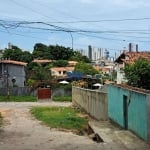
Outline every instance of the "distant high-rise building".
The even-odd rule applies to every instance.
[[[138,44],[133,43],[129,43],[129,52],[133,52],[138,51]]]
[[[109,57],[109,52],[106,48],[104,54],[105,52],[105,58],[108,59]]]
[[[12,49],[12,45],[9,41],[8,45],[8,49]]]
[[[88,57],[91,61],[92,59],[92,48],[90,44],[88,47]]]

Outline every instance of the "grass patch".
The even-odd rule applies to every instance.
[[[53,99],[53,101],[62,102],[71,102],[72,100],[72,96],[55,96],[51,99]]]
[[[37,98],[34,96],[10,96],[8,99],[8,96],[0,96],[0,102],[33,102],[37,101]]]
[[[53,128],[66,129],[68,129],[76,132],[77,133],[83,133],[88,124],[88,120],[86,118],[80,117],[78,115],[79,112],[70,107],[34,107],[31,109],[31,113],[39,120],[42,121],[49,126]]]

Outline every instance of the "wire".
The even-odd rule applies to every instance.
[[[65,21],[51,22],[48,23],[59,23],[61,24],[62,23],[74,23],[72,24],[77,23],[92,23],[107,22],[116,22],[131,21],[137,21],[150,20],[150,18],[126,18],[122,19],[111,19],[97,20],[87,20],[73,21]]]
[[[4,27],[8,29],[10,28],[11,29],[22,27],[26,28],[29,28],[41,30],[46,30],[58,32],[75,33],[84,35],[89,37],[93,37],[105,40],[111,40],[120,41],[124,41],[124,39],[116,38],[105,37],[94,35],[93,34],[105,33],[109,33],[114,34],[123,32],[121,33],[133,33],[138,31],[146,31],[144,30],[126,30],[110,31],[98,31],[84,30],[80,30],[82,29],[78,30],[74,29],[66,28],[59,26],[55,26],[57,25],[50,24],[46,22],[34,22],[24,21],[20,21],[22,22],[17,22],[13,23],[9,22],[7,25],[6,21],[5,24],[3,24],[1,23],[0,25],[2,24],[2,27]],[[27,26],[30,25],[38,25],[36,24],[45,25],[52,28],[43,27],[41,28],[42,27]],[[142,40],[138,41],[139,42],[150,42],[148,41],[140,41]],[[2,22],[4,22],[3,20],[0,20]],[[150,34],[149,32],[146,34]],[[140,32],[141,35],[142,32]],[[138,38],[140,38],[139,36]],[[25,26],[26,24],[26,27]]]

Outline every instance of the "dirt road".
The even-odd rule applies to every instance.
[[[69,132],[58,131],[57,129],[52,129],[48,127],[41,122],[37,120],[31,115],[29,110],[33,106],[69,106],[72,104],[70,103],[61,103],[49,102],[39,103],[41,102],[17,103],[12,102],[10,103],[0,103],[0,113],[1,111],[3,118],[4,116],[4,124],[2,128],[0,128],[0,150],[128,150],[128,149],[124,144],[117,142],[114,138],[113,142],[96,143],[86,136],[79,136]],[[128,148],[131,149],[135,149],[133,146],[132,148]]]
[[[64,132],[49,128],[37,120],[31,115],[29,111],[32,106],[50,106],[54,105],[63,106],[68,106],[72,104],[70,103],[52,103],[54,102],[46,103],[15,103],[11,102],[13,103],[0,103],[0,110],[2,113],[3,118],[4,116],[4,126],[1,128],[0,133],[0,150],[61,150],[81,150],[90,149],[88,150],[98,149],[103,146],[94,142],[90,139],[88,137],[76,135],[70,132]]]

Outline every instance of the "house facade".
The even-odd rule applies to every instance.
[[[66,77],[67,76],[67,72],[72,72],[74,69],[74,67],[55,67],[51,68],[51,75],[55,77]]]
[[[150,143],[150,91],[147,91],[131,87],[127,86],[115,85],[108,85],[108,112],[109,118],[126,130],[130,130],[143,139],[148,143]]]
[[[3,88],[9,87],[13,87],[14,85],[20,87],[24,87],[25,83],[25,72],[24,68],[26,64],[27,63],[17,61],[9,60],[0,60],[0,87]]]
[[[117,84],[120,84],[128,81],[125,79],[125,75],[123,70],[126,64],[132,64],[137,60],[140,58],[143,58],[150,61],[150,52],[125,52],[121,54],[115,61],[117,65]]]

